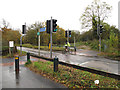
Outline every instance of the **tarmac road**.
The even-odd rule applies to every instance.
[[[118,74],[120,75],[120,73],[118,71],[118,67],[120,63],[120,62],[114,60],[108,59],[101,57],[97,56],[97,53],[99,52],[87,50],[78,49],[80,50],[77,50],[76,55],[72,54],[63,54],[59,52],[52,52],[52,57],[54,58],[56,56],[58,57],[60,61],[66,62],[72,64],[79,65],[85,67],[93,68],[99,70],[111,73]],[[38,55],[38,51],[39,50],[30,48],[22,47],[22,50],[28,52],[33,53]],[[51,52],[47,51],[40,50],[40,55],[46,57],[50,57],[50,53]],[[18,50],[20,50],[20,47],[17,47]]]

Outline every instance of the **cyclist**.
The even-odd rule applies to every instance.
[[[68,51],[70,51],[70,44],[71,43],[67,42],[68,47]]]
[[[65,50],[67,53],[68,49],[67,51],[68,46],[66,42],[65,46]]]

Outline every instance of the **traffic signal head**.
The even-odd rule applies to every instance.
[[[22,25],[22,34],[26,34],[26,25]]]
[[[46,32],[50,34],[51,25],[51,21],[49,20],[47,20],[46,25]]]
[[[103,29],[103,27],[104,26],[100,25],[100,33],[102,33]]]
[[[57,23],[56,25],[57,20],[53,19],[52,23],[53,21],[53,32],[56,32],[57,30]]]
[[[67,37],[67,31],[65,31],[65,37]]]
[[[69,31],[69,37],[71,37],[71,31]]]

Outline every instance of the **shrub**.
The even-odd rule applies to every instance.
[[[2,55],[4,56],[8,54],[9,52],[9,47],[7,46],[3,46],[2,49]]]

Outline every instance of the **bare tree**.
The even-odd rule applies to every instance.
[[[6,29],[10,27],[10,23],[8,22],[4,19],[2,19],[2,25],[0,25],[0,29],[3,30],[3,28],[7,28]]]

